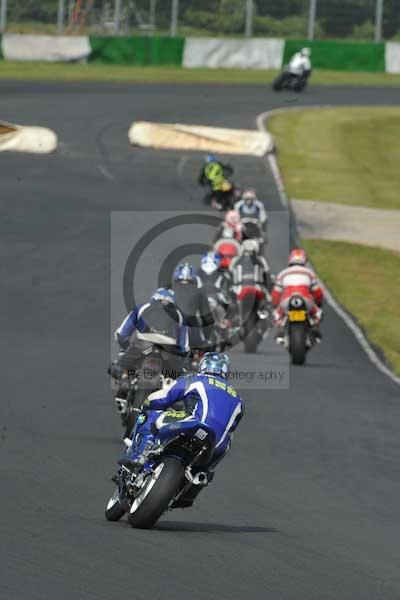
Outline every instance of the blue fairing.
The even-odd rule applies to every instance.
[[[194,432],[199,428],[203,429],[213,437],[214,437],[214,433],[210,427],[203,423],[195,419],[192,419],[184,421],[179,421],[164,424],[158,431],[158,435],[157,436],[161,443],[165,445],[171,440],[181,433],[192,431]],[[134,442],[137,433],[144,434],[151,430],[153,426],[162,413],[161,411],[150,411],[143,422],[140,417],[137,420],[132,433],[131,438]]]
[[[183,455],[179,453],[179,443],[182,438],[180,438],[181,434],[187,434],[186,440],[197,439],[200,445],[204,445],[203,458],[208,465],[215,453],[215,434],[208,426],[194,419],[166,424],[158,431],[158,438],[163,445],[168,447],[168,444],[177,439],[178,446],[172,445],[169,447],[174,449],[172,454],[167,450],[168,455],[173,456],[184,463]],[[149,468],[149,464],[146,464],[146,468]]]
[[[147,443],[153,443],[158,439],[164,446],[182,432],[189,432],[198,438],[202,442],[209,442],[214,453],[213,459],[224,454],[230,445],[230,437],[242,416],[242,402],[235,389],[223,378],[212,375],[205,374],[179,378],[168,390],[162,389],[151,394],[145,403],[147,410],[146,414],[139,418],[136,426],[132,435],[133,446],[127,452],[127,456],[134,461],[139,461]],[[182,420],[170,420],[168,409],[181,400],[185,406]]]
[[[197,420],[193,419],[186,421],[181,421],[164,425],[158,432],[158,438],[160,439],[161,443],[166,444],[170,440],[174,438],[179,434],[188,432],[193,431],[193,435],[199,428],[205,431],[211,436],[214,437],[213,431],[206,425]]]

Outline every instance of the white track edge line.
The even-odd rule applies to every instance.
[[[351,316],[341,307],[325,284],[323,284],[326,298],[328,304],[344,322],[351,331],[370,360],[375,366],[379,370],[388,377],[396,384],[400,385],[400,378],[393,373],[377,355],[364,333]],[[282,204],[285,208],[289,208],[289,202],[275,154],[269,153],[267,157]],[[333,107],[330,104],[325,106],[295,107],[286,109],[282,108],[264,112],[258,115],[256,119],[257,127],[260,131],[267,131],[266,122],[270,116],[292,110],[327,108]]]

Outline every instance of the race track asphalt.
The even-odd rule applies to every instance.
[[[142,216],[116,214],[110,227],[110,211],[153,211],[152,219],[161,218],[157,211],[202,211],[201,192],[193,182],[202,157],[195,155],[135,149],[128,145],[127,132],[130,122],[140,119],[254,128],[256,114],[275,107],[300,104],[400,104],[400,88],[311,87],[302,97],[277,96],[262,86],[209,86],[18,83],[4,80],[0,84],[0,119],[52,127],[61,139],[58,151],[48,158],[1,153],[1,306],[2,396],[0,407],[0,600],[107,600],[121,598],[251,600],[397,600],[400,596],[400,389],[373,367],[342,321],[328,308],[324,328],[324,343],[313,351],[305,368],[290,368],[290,389],[243,389],[247,410],[230,455],[224,460],[213,483],[191,510],[168,513],[153,531],[133,531],[125,522],[107,523],[102,511],[114,487],[109,480],[121,449],[119,424],[111,401],[110,384],[104,371],[110,359],[110,327],[123,317],[120,274],[111,276],[111,245],[115,262],[123,259],[141,231]],[[271,215],[269,258],[275,271],[284,265],[288,242],[287,215],[283,214],[270,172],[262,159],[236,158],[232,160],[242,184],[255,184]],[[244,355],[239,347],[233,353],[235,363],[245,369],[281,368],[287,373],[287,354],[267,339],[256,358]],[[151,268],[138,283],[139,294],[153,283]],[[155,244],[153,256],[164,247]]]

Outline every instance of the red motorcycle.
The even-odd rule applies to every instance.
[[[229,269],[232,260],[242,254],[242,246],[237,240],[233,239],[229,240],[223,239],[219,239],[214,245],[214,249],[221,257],[220,268]]]
[[[267,307],[267,299],[263,290],[258,285],[247,285],[240,288],[236,294],[241,335],[246,353],[256,353],[258,345],[267,334],[270,326],[270,313]]]
[[[306,354],[319,340],[313,330],[314,320],[310,315],[306,300],[300,293],[294,293],[289,299],[282,324],[284,328],[284,337],[280,341],[278,337],[278,343],[282,343],[288,350],[291,357],[292,364],[297,365],[303,365],[306,360]]]

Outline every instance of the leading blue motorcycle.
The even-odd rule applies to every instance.
[[[215,433],[205,424],[199,421],[180,421],[160,430],[157,444],[144,452],[144,464],[138,473],[133,473],[122,464],[114,481],[119,485],[107,504],[105,515],[108,521],[117,521],[128,513],[128,521],[132,527],[149,529],[154,525],[166,510],[191,506],[192,500],[204,486],[208,485],[212,475],[207,469],[215,449]],[[140,444],[138,426],[148,417],[143,413],[138,419],[132,438],[134,444]],[[172,417],[179,417],[179,411],[170,411]]]
[[[106,519],[113,521],[118,520],[127,512],[130,525],[140,528],[151,528],[167,509],[191,507],[200,490],[211,481],[215,467],[227,453],[231,444],[231,435],[243,416],[242,400],[229,381],[229,357],[224,354],[209,352],[204,354],[198,366],[198,373],[181,377],[147,397],[142,408],[142,413],[136,423],[131,439],[125,441],[129,447],[124,456],[119,462],[120,468],[115,479],[119,486],[106,507]]]

